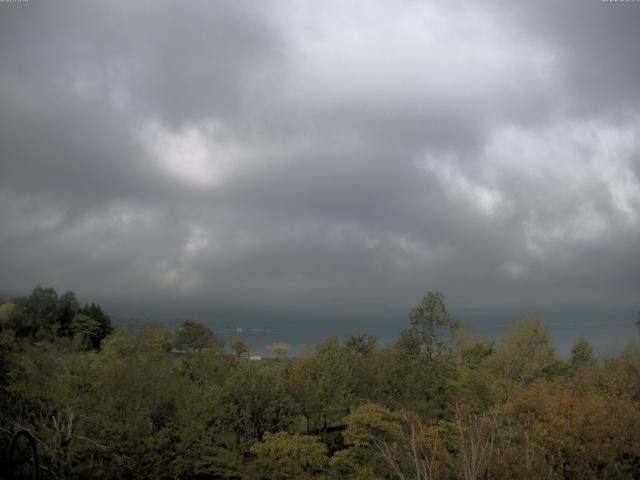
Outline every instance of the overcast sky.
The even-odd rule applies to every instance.
[[[428,290],[442,290],[450,304],[466,307],[570,303],[633,304],[640,299],[640,3],[608,3],[600,1],[315,1],[33,1],[0,4],[0,291],[25,293],[39,283],[76,291],[82,299],[233,305],[268,310],[290,308],[306,311],[380,305],[410,307]]]

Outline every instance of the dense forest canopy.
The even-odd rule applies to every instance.
[[[31,295],[0,304],[0,444],[6,476],[31,478],[37,469],[41,478],[69,478],[354,479],[631,479],[640,477],[640,346],[632,341],[622,353],[608,358],[596,358],[587,339],[575,343],[570,360],[559,360],[540,317],[519,317],[498,344],[459,328],[459,322],[449,314],[443,294],[429,291],[410,313],[406,329],[390,345],[379,345],[376,338],[365,334],[340,339],[331,337],[303,356],[289,357],[286,344],[273,344],[274,358],[252,361],[247,344],[239,339],[226,352],[218,335],[204,325],[189,320],[177,328],[112,329],[110,318],[97,304],[81,305],[72,291],[60,295],[52,288],[36,287]],[[34,461],[30,438],[39,457]]]
[[[113,330],[110,317],[103,312],[100,306],[93,303],[81,306],[73,290],[60,295],[52,288],[37,286],[29,296],[17,298],[11,302],[5,302],[0,305],[0,330],[12,332],[18,341],[50,341],[66,339],[72,343],[74,348],[79,350],[98,349],[102,340],[111,334]]]

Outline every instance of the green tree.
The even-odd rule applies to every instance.
[[[354,401],[354,394],[355,380],[353,376],[353,357],[338,341],[336,337],[330,337],[328,340],[316,346],[316,353],[313,359],[314,371],[314,382],[316,386],[317,398],[317,412],[322,422],[322,428],[326,431],[327,425],[339,422],[349,410]]]
[[[356,355],[363,356],[367,356],[374,352],[377,345],[377,339],[375,336],[361,335],[351,335],[343,342],[345,347],[351,352]]]
[[[80,308],[79,313],[83,314],[97,321],[100,327],[99,334],[92,338],[93,346],[94,349],[99,349],[102,340],[106,338],[109,335],[113,333],[113,328],[111,318],[104,312],[100,306],[94,303],[87,304]]]
[[[439,439],[439,425],[431,423],[426,426],[416,415],[392,411],[383,406],[375,404],[365,404],[353,410],[346,418],[347,428],[343,434],[349,448],[337,453],[332,460],[335,471],[341,475],[336,478],[373,479],[400,478],[430,479],[439,478],[440,458],[442,452]]]
[[[408,370],[413,367],[415,361],[406,357],[396,344],[391,344],[375,352],[359,365],[365,369],[365,377],[357,377],[359,381],[359,387],[366,389],[360,394],[360,398],[398,408],[402,408],[410,395],[409,389],[407,384]]]
[[[59,296],[54,289],[37,286],[28,297],[17,298],[13,304],[6,304],[3,321],[0,317],[0,329],[13,329],[18,339],[41,340],[52,341],[57,338],[73,338],[77,335],[74,329],[74,319],[79,313],[94,320],[98,326],[98,331],[92,326],[91,335],[79,340],[75,339],[74,344],[90,342],[93,349],[98,349],[102,340],[112,332],[111,322],[109,317],[97,305],[93,304],[80,308],[76,295],[73,291],[68,291]]]
[[[136,333],[127,327],[121,327],[114,334],[107,337],[103,343],[103,348],[101,353],[101,357],[108,358],[119,358],[124,359],[141,354],[161,355],[165,353],[169,352],[173,343],[172,332],[170,328],[143,328],[140,332]]]
[[[175,347],[181,350],[196,351],[206,348],[210,348],[222,350],[223,344],[221,339],[211,330],[205,326],[195,321],[185,321],[180,328],[176,330]]]
[[[302,480],[318,478],[323,478],[328,465],[327,448],[317,437],[297,435],[293,435],[283,432],[272,434],[266,433],[262,441],[252,445],[251,452],[255,457],[252,470],[256,473],[253,478],[264,480]]]
[[[306,420],[308,433],[319,428],[324,433],[329,425],[339,423],[348,412],[355,399],[354,394],[355,380],[353,376],[353,356],[338,341],[334,336],[321,344],[317,345],[315,354],[309,358],[296,360],[290,363],[287,369],[289,391],[296,401],[299,410],[304,416]]]
[[[227,424],[235,434],[236,446],[240,451],[246,451],[251,443],[256,440],[260,440],[266,432],[276,432],[285,430],[292,424],[295,414],[293,401],[287,392],[282,369],[271,365],[260,365],[256,362],[246,362],[239,365],[230,372],[221,388],[221,400],[226,409]]]
[[[186,383],[183,387],[179,402],[162,439],[161,443],[154,445],[154,453],[158,458],[161,465],[169,459],[170,463],[168,468],[158,474],[157,478],[175,478],[182,479],[205,478],[235,479],[242,478],[244,473],[243,456],[233,449],[233,445],[229,443],[229,434],[225,422],[226,410],[220,399],[219,388],[208,384]],[[190,361],[194,356],[210,357],[211,353],[204,351],[189,357]]]
[[[76,350],[88,350],[94,348],[95,340],[100,338],[101,332],[101,327],[98,321],[82,313],[78,313],[72,319],[70,327],[70,331],[73,336],[73,345]]]
[[[438,356],[451,354],[453,350],[453,342],[460,323],[454,317],[450,315],[446,306],[444,295],[439,292],[428,292],[417,306],[412,309],[409,315],[410,327],[402,332],[399,341],[399,346],[404,350],[406,354],[431,360]]]
[[[221,386],[228,375],[237,364],[236,360],[232,357],[225,355],[221,355],[219,351],[207,349],[189,355],[181,356],[177,368],[180,374],[189,379],[190,382],[202,388],[208,389]]]
[[[374,336],[358,335],[348,337],[343,343],[345,350],[349,354],[354,385],[354,396],[361,399],[373,400],[376,396],[376,391],[380,378],[380,372],[376,361],[380,353],[377,349],[377,338]]]
[[[402,436],[402,426],[406,416],[399,412],[394,412],[383,406],[378,404],[368,403],[355,408],[346,418],[347,428],[344,433],[345,441],[352,445],[376,449],[379,442],[384,440],[390,443],[396,442],[400,440]]]
[[[54,289],[37,286],[28,297],[22,297],[15,300],[15,307],[10,316],[8,323],[8,328],[12,329],[18,338],[25,338],[35,340],[53,339],[58,328],[54,328],[58,321],[60,304],[58,295]]]
[[[5,388],[13,383],[16,370],[15,360],[12,355],[12,353],[15,348],[15,339],[12,332],[8,331],[0,331],[0,410],[5,408],[4,402],[9,399],[7,395],[6,396]],[[2,419],[2,415],[0,415],[0,422]]]
[[[571,367],[574,372],[586,367],[593,367],[597,363],[593,354],[593,349],[589,342],[583,337],[576,342],[572,348],[572,354],[570,363]]]
[[[175,443],[181,438],[175,424],[178,410],[184,403],[184,394],[191,391],[185,377],[181,376],[175,367],[174,360],[168,353],[171,338],[169,329],[151,329],[147,328],[136,334],[124,328],[105,340],[103,351],[98,354],[93,354],[96,359],[93,394],[85,397],[86,405],[82,413],[89,416],[91,421],[86,425],[86,435],[106,448],[94,447],[93,454],[97,461],[87,458],[87,463],[94,462],[104,470],[83,475],[105,478],[158,478],[171,477],[171,461],[174,457]],[[83,392],[89,387],[82,387],[79,392]]]
[[[456,348],[460,362],[464,365],[472,369],[479,368],[494,352],[494,345],[493,341],[486,339],[473,337],[468,330],[461,330],[456,336]]]
[[[320,394],[318,386],[316,382],[316,366],[312,358],[296,358],[287,364],[287,390],[294,400],[296,405],[296,410],[306,419],[306,430],[309,435],[312,429],[316,427],[316,422],[319,416],[320,400]]]
[[[72,323],[74,318],[79,311],[79,304],[76,296],[73,291],[67,291],[59,297],[57,308],[57,317],[52,328],[54,336],[59,337],[73,337],[75,334]]]
[[[0,332],[10,329],[10,325],[9,322],[13,313],[15,309],[15,303],[4,303],[0,305]]]
[[[640,344],[634,340],[630,340],[622,352],[614,357],[606,359],[604,367],[603,382],[608,390],[613,391],[622,396],[627,396],[640,403]]]
[[[497,349],[495,354],[492,358],[491,363],[494,370],[505,379],[517,383],[529,383],[538,378],[551,376],[559,366],[559,362],[549,338],[548,330],[542,326],[539,316],[535,316],[528,320],[525,316],[520,316],[513,327],[506,333],[504,341]]]
[[[409,316],[410,326],[402,332],[394,347],[401,353],[400,360],[401,366],[395,373],[401,383],[401,387],[405,392],[411,408],[421,413],[441,417],[450,409],[456,377],[454,339],[460,323],[449,314],[443,294],[436,292],[428,292],[419,305],[412,309]]]

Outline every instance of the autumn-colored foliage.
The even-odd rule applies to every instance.
[[[178,328],[121,328],[102,338],[106,315],[96,306],[77,310],[71,294],[59,298],[47,289],[39,289],[33,297],[0,308],[0,452],[6,452],[17,432],[26,431],[35,441],[41,478],[163,478],[387,480],[482,479],[640,479],[640,346],[632,342],[625,350],[610,358],[597,358],[585,338],[577,341],[568,360],[558,358],[541,319],[520,317],[499,343],[457,329],[457,322],[447,312],[442,295],[428,294],[411,314],[410,325],[398,340],[383,346],[367,335],[328,339],[304,356],[265,361],[247,361],[244,342],[237,342],[227,354],[213,330],[196,322],[186,322]],[[31,474],[32,453],[27,442],[17,442],[10,458],[0,457],[0,478]],[[273,349],[282,358],[288,347]]]

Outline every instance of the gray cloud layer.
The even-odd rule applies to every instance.
[[[525,5],[489,0],[462,7],[455,2],[340,2],[37,2],[0,3],[0,290],[25,290],[40,282],[102,298],[182,300],[259,308],[318,308],[364,304],[412,305],[426,289],[440,289],[457,305],[523,304],[569,302],[631,303],[640,292],[640,95],[637,88],[640,5],[594,1],[532,2]]]

